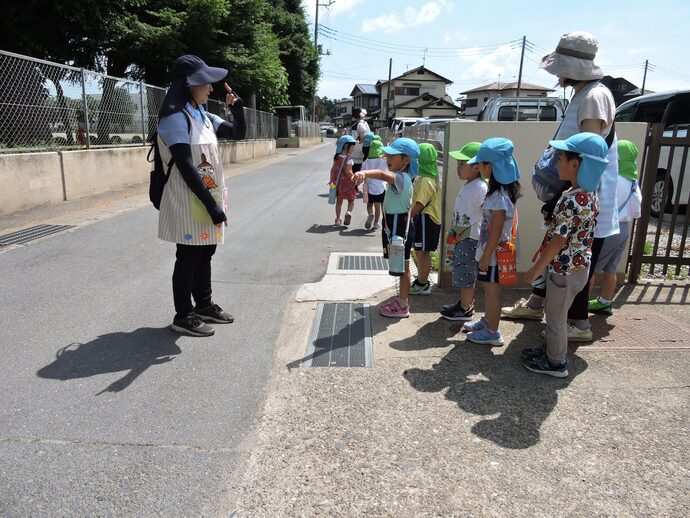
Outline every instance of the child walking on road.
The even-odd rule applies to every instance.
[[[533,282],[547,267],[545,308],[546,324],[546,347],[525,349],[522,354],[524,367],[533,372],[563,378],[568,376],[566,356],[568,340],[568,310],[574,298],[588,282],[595,226],[598,213],[598,199],[596,191],[607,164],[608,145],[600,135],[585,132],[574,135],[565,140],[550,141],[550,145],[559,151],[558,173],[560,179],[571,181],[572,187],[563,193],[557,204],[553,218],[538,252],[539,256],[535,263],[524,275],[525,282]]]
[[[382,316],[394,318],[409,318],[410,310],[408,302],[410,286],[410,274],[409,261],[413,237],[409,230],[409,212],[412,200],[412,177],[417,175],[419,167],[418,160],[420,152],[419,147],[411,138],[399,138],[388,146],[382,148],[387,158],[387,170],[362,170],[354,175],[355,183],[359,184],[370,178],[378,179],[390,184],[384,196],[384,228],[382,234],[382,240],[384,257],[388,257],[388,246],[393,236],[401,236],[404,241],[404,257],[405,263],[404,272],[400,279],[398,297],[380,306],[380,312]]]
[[[367,218],[365,224],[365,229],[376,229],[380,228],[379,222],[381,217],[382,205],[385,194],[385,182],[379,179],[373,178],[368,178],[363,186],[366,190],[368,199],[367,202]],[[387,170],[387,163],[382,150],[383,146],[380,140],[373,139],[368,149],[368,157],[363,163],[362,170]]]
[[[339,138],[337,145],[336,152],[330,174],[330,185],[336,184],[336,199],[335,212],[336,216],[334,224],[337,226],[343,225],[347,226],[351,223],[352,212],[356,195],[355,185],[352,180],[354,163],[350,155],[355,145],[355,139],[349,135],[345,135]],[[342,205],[344,200],[347,200],[348,205],[344,221],[341,218]]]
[[[457,151],[451,151],[449,155],[457,161],[457,173],[459,178],[467,182],[459,191],[455,202],[452,225],[449,233],[454,241],[452,253],[453,268],[452,277],[453,286],[460,289],[460,298],[457,303],[445,305],[441,312],[441,316],[445,319],[453,321],[470,320],[474,313],[474,292],[477,275],[477,264],[475,256],[479,237],[482,217],[482,206],[488,189],[487,184],[482,178],[477,164],[469,165],[468,161],[475,157],[481,145],[477,142],[470,142]]]
[[[482,207],[482,220],[476,256],[478,267],[478,278],[482,283],[485,294],[485,314],[481,319],[464,325],[463,329],[469,332],[467,336],[469,341],[480,344],[503,345],[504,341],[498,329],[501,309],[501,296],[496,249],[499,243],[509,242],[512,238],[513,221],[516,216],[515,204],[520,194],[520,174],[518,166],[513,156],[513,143],[508,138],[489,138],[483,142],[475,157],[468,161],[470,165],[477,164],[482,177],[488,180],[488,191]]]

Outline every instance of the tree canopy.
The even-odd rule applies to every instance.
[[[175,58],[184,53],[196,54],[213,66],[220,66],[229,69],[228,82],[246,101],[254,93],[258,109],[270,110],[274,105],[295,104],[312,106],[319,72],[318,56],[310,37],[304,12],[300,0],[83,0],[77,4],[66,2],[48,2],[44,0],[6,0],[3,4],[3,16],[0,20],[0,49],[48,60],[92,69],[115,76],[143,80],[150,84],[165,86],[169,81],[168,70]],[[224,92],[217,89],[217,98],[224,99]]]

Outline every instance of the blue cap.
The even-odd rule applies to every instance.
[[[577,175],[577,182],[580,187],[586,191],[593,192],[598,190],[600,180],[609,162],[606,158],[608,154],[608,146],[603,138],[595,133],[583,132],[574,135],[564,140],[553,140],[548,143],[555,149],[577,153],[582,159]]]
[[[357,141],[350,135],[343,135],[337,140],[336,154],[338,154],[342,153],[343,147],[348,143],[354,143]]]
[[[476,155],[466,163],[473,164],[483,162],[487,162],[492,164],[492,174],[499,183],[504,185],[508,185],[516,181],[520,178],[520,173],[518,165],[513,156],[513,142],[507,138],[497,137],[485,140],[481,145]]]
[[[374,133],[370,132],[366,132],[364,136],[364,147],[369,147],[374,137]]]
[[[414,140],[405,137],[401,137],[392,142],[389,146],[384,146],[382,149],[385,154],[390,155],[406,155],[411,159],[409,171],[411,176],[417,176],[419,169],[418,159],[420,154],[420,149],[418,145]]]
[[[174,81],[185,78],[187,86],[196,86],[215,83],[225,78],[228,72],[226,69],[215,67],[210,67],[202,60],[198,57],[193,55],[182,55],[176,59],[171,70],[172,80]]]

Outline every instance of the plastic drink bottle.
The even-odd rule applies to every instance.
[[[388,246],[388,256],[389,274],[397,276],[402,276],[405,271],[405,240],[400,236],[396,235],[392,237]]]
[[[369,203],[368,198],[368,186],[366,181],[364,181],[362,185],[363,201],[366,205],[367,204]]]

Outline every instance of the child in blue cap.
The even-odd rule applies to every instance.
[[[539,256],[534,264],[524,275],[525,283],[533,282],[547,267],[545,308],[546,324],[546,347],[525,349],[522,354],[524,367],[533,372],[563,378],[568,376],[566,356],[568,340],[568,310],[574,298],[588,282],[598,204],[597,190],[602,176],[607,166],[608,145],[602,137],[593,133],[583,132],[572,136],[565,140],[550,141],[550,145],[559,151],[558,173],[560,179],[570,181],[573,186],[563,193],[556,206],[551,224],[535,257]]]
[[[405,272],[401,275],[398,297],[380,306],[380,312],[382,316],[394,318],[409,318],[410,310],[408,302],[411,278],[409,266],[410,253],[414,236],[409,231],[409,213],[412,203],[412,178],[418,174],[419,167],[418,160],[420,153],[419,147],[414,140],[407,138],[398,138],[388,146],[381,148],[386,155],[388,171],[378,170],[363,170],[354,174],[354,180],[357,185],[369,178],[382,180],[390,185],[385,194],[383,206],[384,210],[382,240],[384,257],[388,257],[388,245],[391,241],[391,237],[396,235],[402,237],[405,243]]]
[[[482,219],[476,255],[478,271],[477,279],[482,282],[485,294],[485,315],[478,320],[464,325],[463,329],[468,332],[467,337],[469,341],[480,344],[503,345],[504,341],[498,329],[500,317],[501,301],[496,249],[499,244],[513,240],[513,222],[516,215],[515,203],[520,195],[520,171],[513,155],[513,143],[509,139],[498,137],[485,140],[475,155],[467,164],[477,164],[483,179],[488,180],[488,190],[482,206]]]

